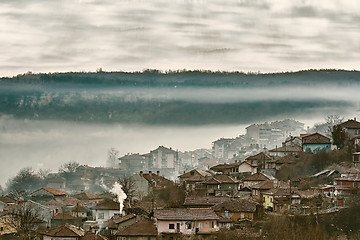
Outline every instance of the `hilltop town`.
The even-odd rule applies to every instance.
[[[212,142],[212,149],[200,149],[182,152],[172,147],[161,146],[146,153],[130,153],[119,157],[116,149],[109,149],[108,167],[94,167],[71,161],[61,166],[58,172],[35,171],[31,168],[22,169],[16,176],[10,179],[0,198],[0,239],[35,239],[54,240],[58,239],[85,240],[98,239],[131,240],[154,239],[359,239],[359,222],[360,162],[360,122],[355,119],[345,120],[332,115],[325,124],[305,129],[303,123],[290,119],[249,125],[246,129],[246,134],[231,138],[220,138]]]

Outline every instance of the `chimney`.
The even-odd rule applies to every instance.
[[[354,121],[356,121],[356,117],[354,117]]]
[[[160,171],[158,169],[156,173],[159,177],[160,174]]]
[[[140,176],[143,176],[143,171],[140,171]]]
[[[152,176],[152,171],[149,171],[149,175]]]

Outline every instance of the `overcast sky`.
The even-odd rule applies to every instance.
[[[108,71],[123,70],[127,71],[142,70],[147,68],[168,69],[200,69],[274,72],[314,68],[359,69],[360,61],[360,0],[230,0],[226,1],[210,0],[148,0],[144,1],[126,0],[119,1],[109,0],[1,0],[0,5],[0,76],[10,76],[29,71],[38,72],[75,71],[94,71],[100,67]]]

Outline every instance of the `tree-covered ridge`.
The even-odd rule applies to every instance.
[[[235,86],[242,87],[252,87],[282,85],[282,86],[293,85],[309,85],[325,83],[329,83],[343,86],[360,83],[360,71],[332,70],[310,70],[295,72],[273,73],[263,73],[223,72],[202,71],[198,70],[190,71],[185,70],[179,71],[171,71],[163,72],[156,70],[145,70],[142,72],[105,72],[101,71],[95,72],[77,72],[37,74],[28,73],[9,78],[0,78],[1,84],[8,83],[17,83],[40,84],[50,83],[57,84],[80,84],[93,85],[100,84],[104,85],[131,86],[162,87],[184,86],[217,87],[231,87]]]

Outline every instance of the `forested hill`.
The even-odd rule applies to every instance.
[[[162,73],[155,71],[145,71],[141,73],[110,72],[82,73],[25,74],[10,78],[0,78],[0,116],[9,116],[19,119],[81,121],[108,123],[127,123],[165,125],[237,124],[268,121],[291,117],[297,119],[317,116],[354,114],[358,111],[360,100],[360,72],[354,71],[322,71],[305,71],[292,73],[262,74],[227,73],[190,71]]]
[[[107,85],[128,86],[168,87],[177,86],[223,87],[230,87],[234,86],[245,87],[273,86],[278,85],[284,86],[289,85],[311,85],[325,83],[339,85],[360,84],[360,71],[330,70],[310,70],[294,72],[262,74],[252,73],[229,72],[193,71],[172,71],[164,73],[154,70],[146,70],[142,72],[110,72],[82,73],[77,72],[40,74],[25,74],[10,78],[1,78],[1,82],[24,83],[36,84],[43,83],[51,83],[60,84],[71,83],[91,85],[96,84]]]

